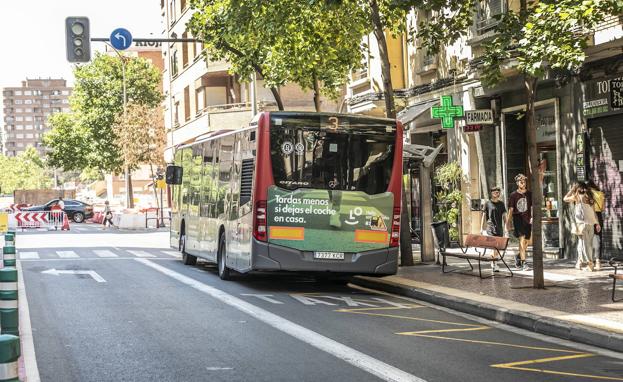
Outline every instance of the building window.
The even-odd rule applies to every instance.
[[[204,109],[206,105],[205,104],[205,87],[200,87],[196,89],[195,94],[197,109],[197,113],[198,113]]]
[[[186,121],[190,120],[191,114],[190,109],[190,98],[189,87],[184,88],[184,120]]]
[[[17,96],[22,95],[22,91],[18,90],[16,90],[14,94],[15,95]]]
[[[177,76],[179,69],[178,71],[177,56],[177,51],[176,49],[172,51],[171,56],[171,72],[173,76]]]
[[[180,102],[178,101],[176,101],[174,105],[174,120],[173,122],[174,126],[179,126],[180,124]]]
[[[184,42],[183,44],[182,42],[182,67],[185,68],[188,66],[189,60],[189,45],[192,43],[188,43]],[[187,32],[182,33],[182,38],[184,39],[188,38],[188,36]]]
[[[506,0],[480,0],[476,2],[477,7],[476,28],[477,35],[481,35],[493,30],[499,21],[496,17],[506,12]]]

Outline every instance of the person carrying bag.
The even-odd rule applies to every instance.
[[[594,201],[590,192],[585,183],[578,183],[564,196],[564,202],[573,203],[573,221],[571,230],[574,235],[578,236],[578,243],[577,248],[578,252],[578,256],[575,268],[580,270],[585,264],[590,272],[594,271],[594,257],[593,238],[595,231],[599,232],[601,228],[599,224],[593,207]]]

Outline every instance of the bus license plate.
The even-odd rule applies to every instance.
[[[340,260],[344,260],[344,253],[342,252],[314,252],[314,258],[317,259],[321,259]]]

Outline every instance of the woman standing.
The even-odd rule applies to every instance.
[[[590,271],[594,271],[594,259],[593,238],[595,231],[600,233],[601,227],[598,221],[593,207],[594,201],[592,194],[586,184],[582,182],[573,186],[571,190],[565,195],[564,201],[570,203],[574,203],[573,212],[574,223],[571,232],[578,236],[578,257],[576,265],[576,269],[581,269],[585,262]]]

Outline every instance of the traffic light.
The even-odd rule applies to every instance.
[[[67,17],[65,22],[66,30],[66,36],[67,60],[70,62],[90,62],[90,46],[89,19],[86,17]]]

